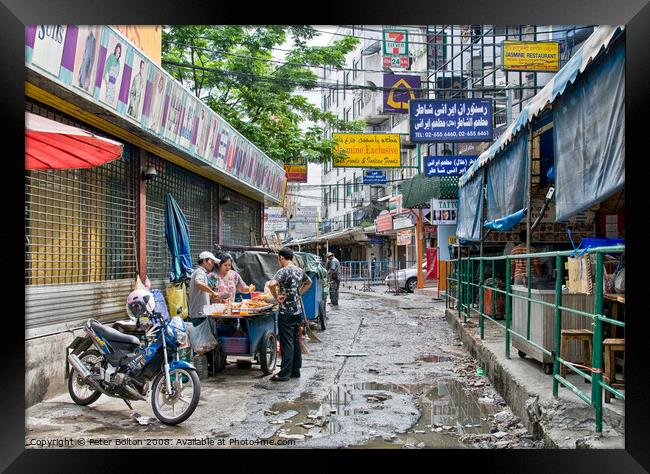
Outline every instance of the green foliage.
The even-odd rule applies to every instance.
[[[359,41],[355,38],[346,37],[324,47],[309,47],[305,43],[320,34],[306,26],[269,25],[265,26],[193,26],[170,26],[163,29],[162,49],[163,67],[174,77],[185,84],[212,109],[222,116],[242,134],[272,158],[287,163],[296,163],[305,160],[320,163],[333,160],[333,141],[325,137],[322,123],[333,130],[346,131],[361,131],[365,124],[361,121],[345,122],[311,104],[304,96],[293,94],[300,90],[310,90],[317,86],[318,77],[309,67],[344,66],[346,54],[353,50]],[[293,45],[283,61],[273,60],[273,49],[284,44],[287,38],[293,38]],[[301,125],[307,121],[317,123],[302,130]]]

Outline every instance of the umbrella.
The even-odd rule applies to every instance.
[[[122,155],[123,144],[112,140],[98,136],[92,133],[73,126],[65,125],[31,113],[25,112],[26,123],[25,138],[26,151],[25,166],[26,170],[46,170],[51,169],[58,170],[76,168],[86,168],[100,165],[118,158]]]
[[[171,282],[178,282],[190,277],[192,272],[192,266],[190,254],[190,239],[187,221],[182,211],[177,203],[168,192],[165,197],[166,202],[165,223],[165,234],[170,253],[172,257],[169,275]]]

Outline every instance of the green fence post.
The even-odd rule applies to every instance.
[[[562,320],[560,307],[562,303],[563,270],[562,256],[558,255],[556,257],[556,283],[555,288],[556,292],[555,299],[554,330],[554,351],[553,386],[553,396],[557,398],[558,394],[559,383],[556,377],[560,374],[560,362],[559,360],[561,348],[561,332]]]
[[[485,336],[483,324],[483,302],[485,297],[484,292],[485,294],[485,288],[483,288],[483,257],[479,264],[479,270],[481,274],[479,278],[479,300],[478,317],[479,325],[481,328],[481,338],[482,340]]]
[[[511,313],[511,272],[510,257],[506,257],[506,304],[505,327],[505,342],[506,346],[505,351],[507,358],[510,358],[510,335]]]
[[[458,288],[457,295],[457,301],[458,317],[460,321],[462,314],[462,305],[463,301],[462,296],[463,295],[462,282],[463,278],[462,277],[463,266],[462,261],[462,255],[460,251],[461,248],[459,244],[459,258],[458,262],[459,262],[458,274],[457,279],[458,279],[457,284]]]
[[[532,266],[531,257],[527,257],[527,286],[528,286],[527,290],[528,295],[527,308],[527,337],[526,335],[527,340],[530,340],[531,313],[531,270]]]
[[[592,362],[593,367],[592,380],[592,404],[595,410],[596,428],[597,433],[602,433],[602,386],[603,354],[603,326],[599,316],[603,313],[603,254],[599,251],[596,255],[595,296],[595,308],[594,312],[595,316],[594,325],[593,347]]]

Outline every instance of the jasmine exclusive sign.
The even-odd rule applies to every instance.
[[[493,137],[493,108],[491,99],[453,99],[443,100],[417,99],[411,101],[409,109],[410,125],[410,140],[415,143],[491,141]]]
[[[428,177],[455,176],[462,176],[473,163],[478,159],[478,155],[468,156],[427,156],[424,158],[425,168],[425,175]]]

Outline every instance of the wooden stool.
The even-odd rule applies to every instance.
[[[561,345],[560,350],[561,354],[560,356],[563,360],[568,361],[569,343],[572,340],[583,341],[583,359],[582,363],[587,367],[591,367],[592,343],[593,332],[587,329],[561,329]],[[566,376],[568,369],[565,365],[561,365],[561,376]]]
[[[624,380],[616,380],[616,371],[615,369],[616,365],[615,352],[625,352],[625,339],[608,338],[603,341],[604,353],[604,377],[607,384],[613,388],[618,389],[625,389]],[[614,396],[611,392],[604,390],[605,394],[605,403],[610,403],[610,399]]]

